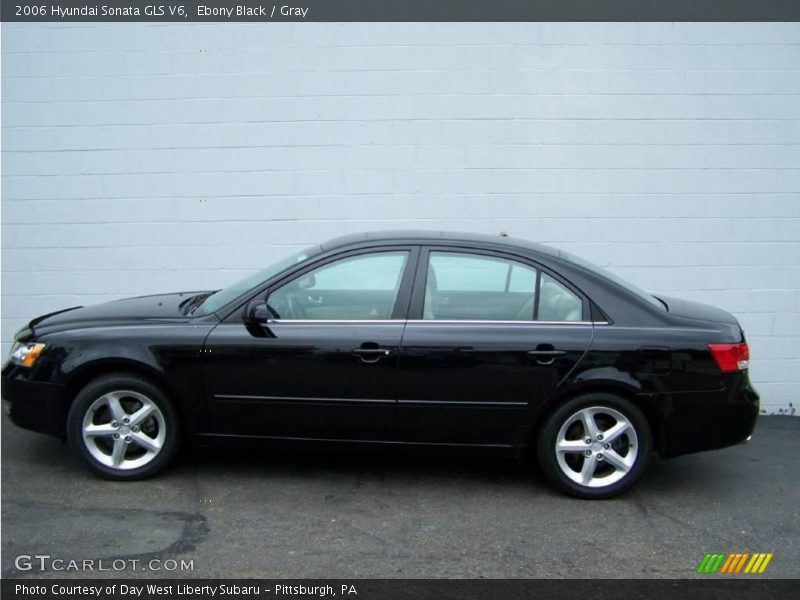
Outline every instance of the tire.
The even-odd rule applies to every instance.
[[[651,428],[644,414],[631,402],[621,397],[606,393],[588,393],[574,398],[561,405],[545,419],[537,440],[537,455],[539,464],[546,477],[559,489],[572,496],[585,499],[601,499],[613,497],[630,489],[643,474],[650,460],[653,445]],[[587,434],[594,423],[594,429]]]
[[[103,478],[122,481],[143,479],[152,476],[166,467],[175,454],[179,442],[178,420],[174,407],[166,394],[149,380],[133,374],[115,373],[99,377],[88,384],[78,393],[69,411],[67,419],[67,435],[69,443],[78,458],[93,472]]]

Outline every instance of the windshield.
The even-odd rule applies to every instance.
[[[644,300],[658,307],[663,310],[666,310],[666,306],[662,301],[613,273],[586,260],[563,250],[559,250],[562,257],[567,260],[592,271],[596,272]]]
[[[312,247],[292,255],[229,286],[215,292],[206,298],[193,312],[197,314],[207,314],[218,310],[235,299],[287,269],[304,261],[321,251],[318,247]]]

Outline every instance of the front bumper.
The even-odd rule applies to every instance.
[[[25,429],[60,437],[64,436],[68,408],[65,385],[32,381],[27,378],[26,369],[12,365],[6,365],[2,373],[0,392],[2,396],[4,410],[14,424]]]

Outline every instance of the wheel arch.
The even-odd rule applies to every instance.
[[[172,402],[173,407],[178,417],[179,427],[183,428],[185,425],[184,416],[178,392],[169,383],[166,377],[156,369],[145,363],[127,358],[110,358],[106,359],[100,359],[81,365],[81,367],[70,373],[65,385],[65,412],[64,417],[65,421],[70,408],[79,392],[92,381],[104,375],[117,374],[131,374],[146,379],[161,389]]]
[[[527,442],[528,448],[535,448],[537,440],[543,425],[547,418],[564,403],[576,397],[592,393],[605,393],[618,396],[629,401],[641,410],[647,420],[653,436],[653,447],[659,455],[664,456],[666,442],[663,417],[654,402],[636,392],[624,384],[613,380],[593,381],[579,386],[574,386],[553,396],[537,410],[533,417],[530,427],[530,434]]]

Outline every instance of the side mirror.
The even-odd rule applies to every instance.
[[[244,324],[252,324],[265,323],[269,320],[269,315],[266,302],[261,298],[253,300],[246,305],[243,316]]]

